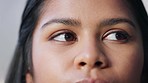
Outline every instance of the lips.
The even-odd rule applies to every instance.
[[[95,80],[90,78],[85,78],[87,79],[83,79],[76,82],[74,83],[109,83],[107,81],[99,79]]]

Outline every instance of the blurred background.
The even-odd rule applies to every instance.
[[[16,44],[17,44],[18,32],[21,20],[21,16],[24,9],[24,8],[26,1],[27,0],[0,0],[0,83],[4,83],[4,81],[6,74],[7,71],[11,60],[13,55]],[[148,10],[148,0],[143,0],[144,4],[145,5],[147,10]]]
[[[18,33],[18,32],[21,20],[21,15],[24,9],[24,8],[26,1],[27,0],[0,0],[0,83],[4,83],[4,81],[8,67],[12,58],[17,41]]]

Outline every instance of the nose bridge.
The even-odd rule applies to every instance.
[[[98,42],[95,36],[95,34],[91,33],[94,31],[92,30],[87,30],[84,35],[82,40],[81,41],[82,52],[83,50],[85,54],[86,52],[87,56],[90,52],[92,54],[93,53],[97,53],[99,49],[100,46],[99,43],[100,45],[99,40]],[[91,32],[88,32],[89,31]]]
[[[104,65],[105,63],[105,59],[102,52],[101,47],[101,43],[100,45],[99,40],[98,42],[95,38],[91,37],[92,38],[83,39],[83,43],[82,41],[80,45],[81,49],[79,50],[79,54],[76,56],[75,61],[75,66],[76,64],[77,68],[81,68],[79,69],[86,67],[84,68],[89,68],[87,67],[91,68],[98,67],[100,68],[106,65]]]

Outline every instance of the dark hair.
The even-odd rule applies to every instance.
[[[26,83],[25,76],[29,69],[31,71],[28,71],[32,73],[32,66],[31,66],[32,64],[31,59],[32,59],[31,55],[32,47],[32,35],[35,27],[37,23],[38,18],[41,10],[41,8],[43,4],[44,0],[28,0],[22,16],[22,21],[19,32],[19,37],[17,46],[11,63],[10,66],[5,82],[6,83]]]
[[[26,73],[29,72],[33,75],[33,68],[31,52],[32,50],[32,38],[33,32],[37,23],[38,20],[41,13],[42,6],[43,6],[45,1],[43,0],[28,0],[24,11],[23,14],[22,19],[22,23],[20,27],[18,43],[16,48],[14,56],[10,65],[9,71],[6,78],[5,83],[26,83],[25,78]],[[144,50],[144,65],[143,72],[141,78],[142,76],[142,83],[148,83],[148,53],[147,55],[148,47],[148,43],[147,45],[148,39],[146,38],[148,38],[147,34],[148,30],[147,25],[148,27],[148,19],[146,11],[141,0],[127,0],[129,4],[131,7],[133,13],[140,27],[142,34]]]

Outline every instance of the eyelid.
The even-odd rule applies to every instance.
[[[50,40],[54,40],[54,38],[61,35],[61,34],[70,33],[74,35],[74,37],[78,38],[77,37],[76,34],[72,31],[71,30],[63,29],[62,30],[58,30],[58,31],[52,33],[48,38]]]
[[[64,33],[65,32],[66,32],[70,30],[63,29],[62,30],[58,30],[54,32],[53,32],[49,35],[48,39],[51,40],[55,37],[59,35]]]
[[[124,39],[127,40],[127,41],[131,39],[131,35],[129,35],[129,33],[126,31],[125,30],[121,30],[121,29],[116,29],[117,30],[113,29],[113,30],[109,30],[109,31],[105,32],[105,34],[103,34],[102,40],[108,40],[108,39],[104,39],[110,35],[114,33],[120,32],[123,34],[127,37],[127,39]],[[122,40],[109,40],[109,41],[122,41]],[[124,40],[123,41],[124,41]]]

